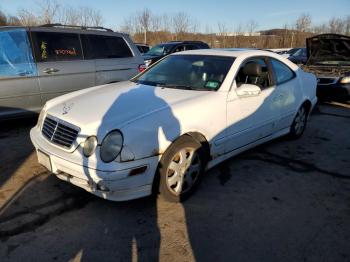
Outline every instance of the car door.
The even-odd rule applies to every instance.
[[[227,135],[226,152],[234,150],[269,136],[276,131],[277,122],[279,121],[280,113],[276,104],[276,91],[273,80],[271,67],[266,57],[254,57],[243,62],[235,78],[233,87],[229,93],[227,101]],[[259,80],[260,93],[252,96],[239,96],[239,88],[244,86],[242,84],[255,84],[255,81],[251,81],[248,76],[243,73],[244,66],[250,63],[257,63],[261,66],[263,75],[262,81]]]
[[[36,52],[36,58],[38,62],[38,72],[43,103],[50,99],[66,93],[93,86],[95,85],[95,64],[93,60],[84,60],[79,34],[77,33],[56,32],[46,31],[38,31],[32,33]]]
[[[302,95],[299,81],[298,80],[294,71],[281,61],[273,58],[270,58],[271,63],[273,70],[276,85],[275,87],[276,91],[275,102],[276,106],[278,106],[281,116],[280,117],[280,121],[277,127],[280,130],[289,127],[293,121],[296,112],[298,108],[300,99]]]
[[[86,59],[94,59],[96,66],[96,85],[99,85],[114,82],[124,81],[129,79],[139,73],[138,67],[141,63],[142,58],[133,54],[133,53],[123,37],[111,35],[99,35],[85,34],[81,36],[84,50],[86,55]]]
[[[27,30],[23,29],[5,29],[0,31],[0,118],[10,117],[21,114],[40,111],[41,105],[41,99],[38,79],[37,76],[37,68],[35,63]]]

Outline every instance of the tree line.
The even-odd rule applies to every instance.
[[[332,18],[327,22],[320,24],[313,24],[310,14],[302,14],[297,18],[295,22],[289,25],[285,24],[281,28],[268,30],[258,31],[260,25],[254,20],[250,20],[245,23],[234,25],[218,21],[217,25],[208,25],[202,26],[199,21],[195,19],[186,12],[180,12],[173,14],[154,14],[150,9],[147,8],[125,17],[121,25],[115,28],[118,31],[128,33],[135,42],[153,45],[161,42],[179,40],[200,40],[206,42],[212,47],[226,48],[233,47],[276,48],[298,47],[305,46],[305,39],[315,34],[332,33],[350,35],[350,15],[342,18],[336,17]],[[103,17],[100,11],[84,6],[77,8],[61,6],[56,0],[42,0],[38,5],[36,9],[31,10],[23,9],[19,9],[15,15],[6,14],[0,10],[0,26],[9,25],[13,25],[34,26],[43,24],[56,23],[84,26],[103,26]]]

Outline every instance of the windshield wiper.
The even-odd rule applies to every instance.
[[[187,85],[170,84],[160,84],[159,86],[167,88],[175,88],[188,90],[205,91],[213,91],[211,90],[206,88],[196,87],[191,86]]]

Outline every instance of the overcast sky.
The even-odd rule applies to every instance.
[[[110,27],[114,29],[121,25],[125,17],[147,8],[155,14],[169,13],[170,14],[182,11],[186,12],[200,24],[203,31],[207,24],[212,27],[216,31],[218,22],[224,23],[228,25],[232,28],[253,19],[258,22],[259,30],[282,27],[286,24],[292,25],[301,13],[307,13],[311,15],[313,23],[316,24],[328,21],[332,17],[344,17],[350,14],[350,0],[334,0],[330,1],[318,0],[292,0],[288,1],[278,0],[248,0],[244,1],[224,0],[122,0],[56,0],[63,6],[74,6],[72,7],[87,6],[99,10],[103,16],[104,26]],[[34,10],[40,0],[0,0],[0,9],[6,13],[15,14],[19,8],[24,8]]]

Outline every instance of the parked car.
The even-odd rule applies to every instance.
[[[63,26],[58,24],[35,27],[0,27],[0,119],[16,117],[39,111],[47,100],[66,93],[92,86],[126,80],[136,75],[140,70],[144,69],[143,59],[128,35],[114,32],[112,30],[99,27],[82,27]]]
[[[169,55],[129,81],[91,88],[68,94],[49,101],[41,112],[37,125],[30,132],[31,139],[36,149],[39,161],[58,177],[103,198],[117,201],[138,198],[158,192],[168,201],[181,201],[189,197],[198,184],[204,171],[241,152],[277,137],[288,134],[294,138],[300,137],[304,132],[309,114],[316,103],[316,79],[314,75],[303,71],[299,67],[277,54],[265,51],[238,51],[195,50]]]
[[[288,53],[291,49],[292,48],[276,48],[272,49],[266,49],[264,50],[269,51],[282,55]]]
[[[284,53],[280,54],[284,57],[287,58],[294,54],[295,53],[302,48],[292,48],[290,49]]]
[[[323,35],[318,35],[311,38],[307,39],[307,46],[308,62],[303,69],[306,71],[314,73],[317,77],[318,81],[317,90],[317,96],[321,99],[350,99],[350,37],[344,35],[330,34],[321,34]]]
[[[307,53],[306,48],[299,48],[297,51],[289,56],[288,59],[294,63],[299,65],[306,64],[307,60]]]
[[[150,46],[146,44],[143,44],[137,43],[134,45],[136,45],[138,49],[141,54],[147,53],[150,49]]]
[[[168,42],[157,45],[151,48],[148,52],[143,55],[146,67],[147,67],[159,60],[165,56],[173,53],[182,51],[200,49],[207,49],[209,48],[208,44],[205,43],[200,41],[171,41],[173,42]]]

